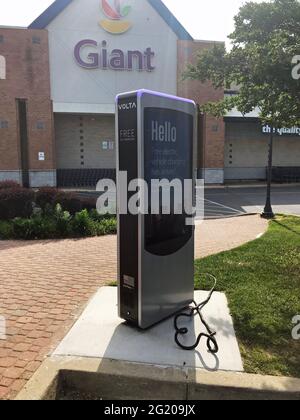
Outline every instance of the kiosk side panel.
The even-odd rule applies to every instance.
[[[138,216],[129,214],[128,210],[124,215],[120,210],[122,206],[127,206],[128,201],[133,193],[127,193],[129,183],[138,177],[138,167],[137,144],[138,140],[137,131],[137,94],[129,96],[119,97],[117,103],[117,111],[118,115],[117,122],[118,154],[118,231],[119,234],[118,243],[119,302],[119,313],[120,317],[138,326],[138,243]],[[127,183],[121,185],[120,180],[120,172],[127,172]]]

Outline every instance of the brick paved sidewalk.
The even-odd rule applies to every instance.
[[[196,228],[195,243],[195,258],[200,258],[227,250],[232,249],[252,240],[257,238],[260,234],[265,232],[269,222],[257,215],[250,215],[236,218],[209,220],[204,221],[204,223]]]
[[[12,241],[0,242],[0,315],[7,319],[7,340],[0,340],[0,399],[13,398],[37,369],[46,356],[60,341],[80,314],[91,297],[99,287],[116,280],[116,236],[75,240],[47,241],[26,242]],[[196,258],[232,248],[255,238],[267,229],[267,222],[256,216],[246,216],[240,218],[206,221],[197,229],[196,240]]]

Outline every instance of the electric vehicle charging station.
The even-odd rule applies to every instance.
[[[215,287],[209,293],[201,291],[194,292],[194,241],[193,208],[196,204],[191,193],[188,200],[189,204],[181,213],[174,211],[177,203],[174,196],[172,212],[128,211],[131,201],[137,197],[148,198],[147,206],[151,207],[149,191],[138,194],[136,185],[131,188],[132,181],[139,179],[148,183],[152,180],[189,180],[194,183],[196,147],[196,108],[194,102],[172,96],[144,90],[117,95],[116,104],[117,173],[118,247],[118,289],[111,287],[102,287],[91,301],[80,318],[56,350],[55,355],[93,358],[145,365],[184,368],[243,372],[243,365],[225,293],[213,294]],[[213,329],[208,325],[202,312],[204,307],[211,301],[206,313],[213,325]],[[123,323],[122,319],[146,332],[140,334]],[[213,275],[206,273],[206,277],[216,281]],[[176,345],[170,345],[174,338]]]
[[[195,169],[194,161],[196,138],[196,104],[189,100],[146,90],[119,94],[116,101],[117,110],[116,127],[117,149],[117,198],[118,220],[118,301],[119,317],[142,329],[147,329],[187,307],[194,300],[194,226],[185,222],[192,215],[184,205],[181,214],[177,214],[175,201],[169,215],[164,213],[164,208],[160,202],[158,215],[152,213],[150,188],[144,195],[148,206],[148,213],[129,214],[127,203],[136,192],[128,192],[129,184],[135,179],[145,180],[149,187],[153,179],[172,181],[176,179],[181,181],[184,189],[184,180],[194,180]],[[125,172],[127,177],[126,183],[122,176]],[[190,209],[194,206],[190,198]],[[127,207],[124,211],[124,201]]]

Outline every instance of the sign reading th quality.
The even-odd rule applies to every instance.
[[[274,135],[275,134],[281,136],[300,136],[300,127],[295,127],[297,126],[290,128],[283,127],[281,128],[273,128]],[[267,125],[265,126],[263,126],[262,129],[263,134],[270,134],[272,130],[271,126]]]

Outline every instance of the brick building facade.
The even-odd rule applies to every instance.
[[[90,0],[88,4],[83,0],[57,0],[26,29],[0,28],[0,152],[0,180],[11,179],[32,187],[46,185],[67,187],[76,186],[94,186],[100,176],[114,176],[116,162],[115,155],[115,95],[121,92],[145,88],[164,92],[193,99],[198,103],[222,98],[223,92],[214,90],[209,84],[203,85],[194,81],[182,81],[181,76],[187,64],[195,60],[199,51],[212,45],[208,42],[196,42],[192,38],[160,0],[129,0],[131,8],[129,25],[131,29],[125,33],[109,33],[100,27],[98,17],[105,16],[97,0]],[[223,183],[224,149],[224,122],[207,116],[199,120],[198,163],[199,174],[205,176],[207,182]],[[105,70],[104,54],[114,56],[116,51],[125,56],[132,54],[131,69],[124,68],[121,72],[111,65]],[[148,62],[141,72],[139,61],[141,53]],[[93,68],[92,57],[98,65]]]
[[[199,120],[198,163],[199,175],[205,179],[210,183],[224,183],[224,154],[225,132],[225,125],[222,119],[217,119],[211,116],[205,115],[202,120]],[[200,52],[213,46],[215,42],[201,41],[178,40],[178,84],[177,88],[179,97],[180,96],[192,99],[200,105],[210,102],[216,102],[224,98],[224,90],[216,90],[208,83],[203,84],[195,80],[182,80],[182,75],[186,69],[188,64],[196,64],[197,57]]]
[[[49,183],[55,186],[56,180],[56,171],[53,129],[53,116],[50,89],[48,34],[46,30],[37,30],[6,28],[0,28],[0,53],[2,57],[3,69],[0,82],[0,180],[11,179],[33,187]]]
[[[224,90],[216,90],[208,83],[202,84],[198,81],[182,80],[182,75],[188,63],[195,63],[199,52],[215,45],[214,41],[195,41],[160,0],[126,0],[129,7],[126,19],[120,15],[119,19],[111,19],[103,9],[104,2],[97,0],[57,0],[26,29],[0,28],[0,180],[11,179],[32,187],[47,185],[66,187],[94,187],[100,177],[115,177],[115,97],[119,93],[143,88],[188,98],[200,104],[210,101],[218,101],[224,97]],[[224,120],[206,116],[199,115],[198,152],[197,161],[198,175],[209,183],[249,179],[256,180],[266,178],[268,134],[262,132],[258,117],[255,113],[245,117],[233,110]],[[299,131],[276,138],[274,152],[276,165],[286,167],[299,167],[300,151]]]

